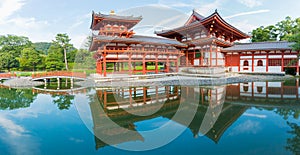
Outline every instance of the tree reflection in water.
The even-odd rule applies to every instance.
[[[57,104],[58,109],[61,110],[68,110],[73,103],[74,99],[74,95],[52,95],[53,99],[54,97],[53,103],[56,104]]]
[[[0,109],[3,110],[12,110],[16,109],[29,107],[32,102],[36,99],[37,94],[33,94],[31,89],[14,89],[0,88]]]
[[[291,130],[287,132],[293,136],[289,138],[287,138],[287,144],[286,149],[292,152],[293,154],[298,155],[300,154],[300,127],[299,125],[295,123],[287,122],[287,123],[291,128]]]

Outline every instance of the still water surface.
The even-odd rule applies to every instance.
[[[283,82],[261,82],[233,84],[226,86],[197,87],[177,86],[168,86],[129,88],[86,88],[75,91],[53,92],[31,89],[21,90],[5,88],[0,88],[0,154],[139,154],[300,154],[300,102],[299,98],[300,92],[299,81],[295,79]],[[140,152],[127,151],[117,148],[124,148],[138,150],[146,145],[151,145],[155,146],[172,136],[176,137],[168,144],[152,150]],[[150,136],[146,131],[152,131],[160,130],[155,134]],[[109,124],[108,119],[112,121],[120,127]],[[182,133],[176,136],[181,129]]]

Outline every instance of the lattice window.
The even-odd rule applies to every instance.
[[[271,66],[281,66],[281,59],[271,59],[268,61],[268,65]]]

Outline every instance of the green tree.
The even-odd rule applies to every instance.
[[[60,46],[63,50],[63,54],[65,65],[66,70],[69,70],[68,65],[67,55],[67,51],[73,47],[72,43],[71,45],[70,43],[71,39],[68,38],[70,37],[66,34],[57,34],[55,38],[55,40],[53,40],[53,43],[56,45]]]
[[[291,17],[288,16],[284,19],[286,20],[283,20],[277,23],[276,25],[278,29],[279,33],[278,34],[278,39],[281,41],[285,40],[286,41],[287,41],[289,37],[293,35],[293,33],[295,26],[295,21],[292,20]]]
[[[61,48],[60,47],[56,45],[53,45],[49,48],[48,53],[48,54],[45,59],[45,64],[46,70],[54,71],[57,70],[62,70],[64,65],[63,62],[63,56],[62,52],[63,53]]]
[[[1,52],[0,55],[0,68],[5,69],[7,69],[10,73],[11,69],[11,68],[15,68],[19,66],[19,64],[15,57],[14,56],[14,51],[9,51],[7,52]]]
[[[293,50],[298,51],[300,51],[300,32],[298,33],[293,35],[288,38],[288,41],[293,42],[294,42],[296,43],[292,45]]]
[[[294,20],[290,17],[288,16],[283,20],[274,25],[271,25],[266,27],[262,26],[252,31],[252,42],[271,41],[286,41],[290,40],[291,37],[300,33],[300,18],[298,18]]]
[[[53,43],[47,42],[38,42],[34,43],[35,50],[36,50],[43,54],[47,55],[48,53],[48,51],[49,49],[52,44]]]
[[[264,27],[262,26],[252,31],[252,42],[256,42],[271,41],[275,41],[277,40],[277,36],[278,34],[276,33],[277,29],[275,26],[271,25],[270,26]]]
[[[24,48],[31,47],[32,47],[32,43],[27,37],[21,36],[10,35],[4,36],[0,36],[0,69],[7,69],[9,72],[11,68],[18,68],[19,66],[19,61],[17,60],[21,54],[21,52]]]
[[[42,58],[40,54],[33,48],[24,48],[21,52],[21,57],[19,59],[20,64],[20,68],[23,70],[31,70],[35,71],[38,64],[41,64],[42,60]]]

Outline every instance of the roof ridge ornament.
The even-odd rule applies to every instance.
[[[116,14],[114,10],[111,10],[110,15],[116,15]]]

